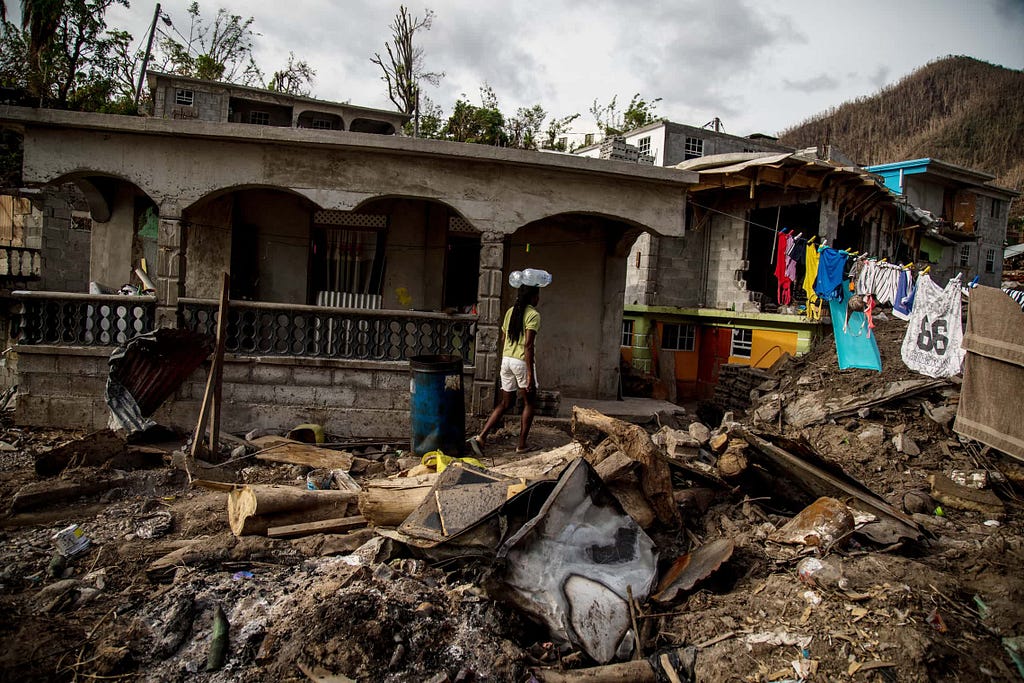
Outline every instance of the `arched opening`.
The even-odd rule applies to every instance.
[[[563,396],[609,399],[618,395],[619,346],[621,338],[626,255],[641,227],[615,218],[577,213],[553,216],[522,226],[508,240],[504,275],[528,267],[545,269],[553,275],[553,282],[541,294],[542,331],[538,341],[537,367],[541,388],[559,390]],[[505,287],[503,311],[513,303],[515,290]]]
[[[61,269],[59,279],[55,273],[43,276],[43,288],[65,291],[98,291],[102,293],[117,293],[126,287],[138,289],[142,284],[135,274],[135,268],[141,268],[154,278],[157,264],[157,235],[159,220],[159,208],[147,192],[129,180],[111,175],[83,171],[54,179],[46,201],[54,203],[53,210],[44,211],[42,241],[44,262]],[[89,232],[88,243],[89,259],[66,258],[68,254],[79,254],[85,240],[82,233]]]
[[[321,130],[346,130],[341,116],[330,113],[312,110],[308,110],[300,113],[297,119],[296,127]]]
[[[394,125],[388,122],[363,118],[356,118],[351,123],[349,127],[349,131],[387,135],[394,135],[396,131]]]
[[[201,298],[218,298],[221,272],[231,273],[231,298],[241,300],[308,304],[309,243],[314,212],[319,208],[311,201],[289,190],[270,187],[227,188],[207,196],[186,209],[182,215],[186,246],[185,296]]]
[[[474,313],[478,295],[480,232],[450,206],[436,201],[406,197],[380,197],[363,203],[356,209],[356,213],[381,216],[387,224],[383,249],[386,266],[383,273],[381,294],[383,307],[388,309]]]

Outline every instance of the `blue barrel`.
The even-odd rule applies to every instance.
[[[465,445],[465,403],[463,389],[463,361],[461,357],[446,355],[423,355],[410,358],[411,380],[411,449],[418,457],[438,449],[451,456],[462,456]]]

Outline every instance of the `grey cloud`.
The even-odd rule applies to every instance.
[[[805,93],[809,93],[834,89],[839,85],[839,81],[832,76],[823,73],[814,77],[797,81],[788,79],[783,79],[783,83],[786,88],[799,91]]]
[[[633,38],[644,31],[672,30],[670,37],[659,46],[645,45],[643,51],[622,44],[619,49],[631,51],[630,63],[635,72],[641,74],[644,95],[664,97],[662,113],[673,118],[673,110],[691,108],[732,116],[744,108],[744,102],[734,94],[727,96],[732,81],[740,80],[757,65],[758,60],[768,59],[772,49],[788,41],[804,42],[805,38],[782,15],[771,13],[760,5],[742,0],[725,0],[715,3],[695,3],[683,9],[667,2],[655,12],[647,14],[650,24],[630,34]]]
[[[883,87],[888,81],[891,70],[887,65],[880,64],[869,78],[869,81],[874,87],[879,88]]]
[[[993,5],[995,12],[1000,19],[1009,22],[1024,24],[1024,0],[993,0]]]

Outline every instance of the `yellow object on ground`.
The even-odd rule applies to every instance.
[[[435,450],[425,454],[421,460],[421,464],[428,467],[434,467],[438,473],[443,472],[451,462],[458,461],[478,467],[485,468],[484,464],[475,458],[471,457],[456,458],[451,456],[447,456],[441,450]]]

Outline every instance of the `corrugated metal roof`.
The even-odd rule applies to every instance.
[[[136,337],[114,351],[109,360],[110,371],[106,389],[106,400],[116,422],[130,432],[139,431],[152,424],[148,419],[202,363],[212,352],[215,341],[212,336],[187,330],[171,329],[159,329],[154,332]]]
[[[1024,254],[1024,244],[1016,244],[1008,247],[1004,249],[1004,259],[1012,258]]]

